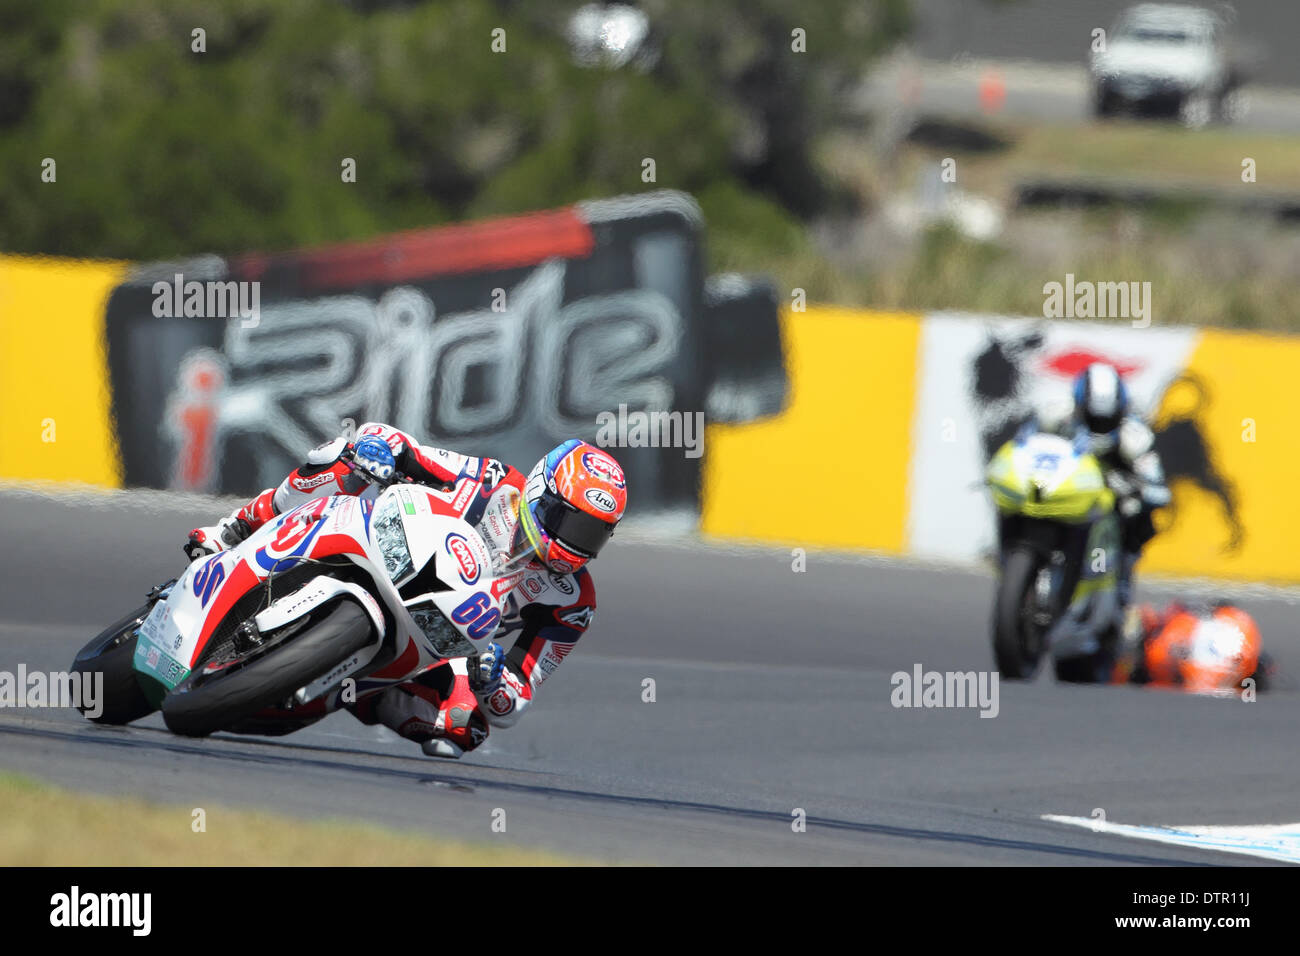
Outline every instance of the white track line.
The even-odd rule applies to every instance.
[[[1040,818],[1048,821],[1086,828],[1098,832],[1192,848],[1245,855],[1294,864],[1300,863],[1300,823],[1272,825],[1202,826],[1151,826],[1120,824],[1093,818],[1046,814]]]

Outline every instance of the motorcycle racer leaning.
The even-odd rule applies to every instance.
[[[1165,481],[1163,466],[1154,446],[1154,434],[1147,424],[1131,413],[1128,393],[1117,370],[1107,363],[1098,362],[1089,365],[1076,377],[1073,390],[1075,424],[1086,430],[1090,448],[1105,472],[1107,483],[1115,493],[1117,510],[1121,521],[1122,561],[1118,577],[1118,595],[1121,609],[1130,607],[1133,572],[1143,548],[1156,534],[1152,516],[1155,510],[1170,503],[1171,495]]]
[[[529,706],[538,687],[552,674],[590,625],[596,608],[595,590],[586,563],[595,558],[620,521],[626,506],[625,478],[619,464],[605,452],[575,438],[560,444],[538,462],[528,476],[496,459],[470,457],[419,443],[388,424],[368,423],[359,428],[355,443],[341,437],[318,447],[276,488],[266,490],[214,526],[195,529],[184,547],[191,560],[236,545],[268,521],[315,498],[341,494],[375,499],[383,488],[370,477],[386,482],[399,476],[449,491],[464,476],[482,480],[482,488],[464,503],[461,516],[492,542],[500,529],[488,528],[484,513],[495,496],[521,493],[517,524],[510,542],[496,542],[527,561],[527,570],[510,592],[497,634],[513,643],[508,651],[494,640],[485,652],[459,669],[447,661],[403,683],[345,706],[365,724],[381,723],[420,745],[427,755],[457,758],[484,742],[491,727],[511,727]],[[285,733],[325,717],[323,705],[316,709],[267,712],[235,731]]]

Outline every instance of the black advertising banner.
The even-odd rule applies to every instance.
[[[211,257],[139,267],[109,298],[106,320],[113,407],[126,484],[246,495],[276,484],[317,444],[372,420],[388,422],[427,442],[468,454],[496,456],[526,471],[546,450],[568,437],[582,437],[610,447],[628,472],[635,510],[696,506],[703,436],[691,428],[713,409],[730,422],[779,410],[786,388],[774,294],[767,285],[738,278],[705,284],[700,213],[683,194],[663,192],[587,203],[535,215],[398,234],[368,242],[269,256]],[[661,426],[636,431],[637,412]]]

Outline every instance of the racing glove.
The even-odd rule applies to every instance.
[[[491,641],[483,652],[475,659],[468,661],[468,679],[472,690],[479,696],[490,694],[500,684],[505,661],[505,653],[501,645]]]
[[[252,529],[237,512],[217,522],[215,525],[192,529],[183,549],[191,561],[213,554],[238,544],[248,537]]]
[[[386,484],[393,480],[397,471],[395,455],[393,451],[383,439],[373,436],[369,436],[356,441],[351,450],[351,461],[354,471],[359,473],[364,477]]]

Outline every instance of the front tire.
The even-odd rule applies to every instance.
[[[296,691],[369,643],[374,628],[368,614],[355,602],[344,599],[328,609],[318,622],[280,647],[273,648],[263,657],[226,673],[218,672],[214,675],[192,674],[165,697],[161,706],[164,719],[171,732],[187,736],[204,736],[233,725],[267,707],[279,704]]]
[[[102,712],[97,716],[91,716],[84,705],[78,705],[79,712],[94,722],[110,725],[123,725],[147,716],[156,709],[145,696],[139,683],[133,663],[137,640],[136,630],[153,608],[150,603],[138,609],[107,628],[78,652],[70,670],[75,674],[103,674],[103,682],[101,694]]]
[[[1035,589],[1041,565],[1040,557],[1035,551],[1025,548],[1016,548],[1009,553],[1004,564],[995,602],[993,639],[995,662],[1003,679],[1026,680],[1032,678],[1040,665],[1043,652],[1043,637],[1032,618],[1036,603]]]

